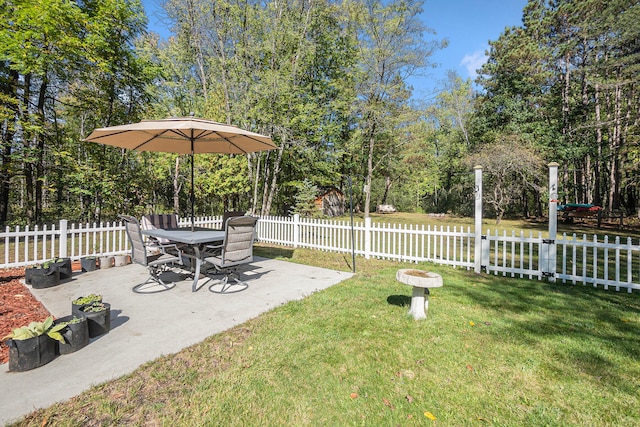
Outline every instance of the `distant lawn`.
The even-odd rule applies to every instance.
[[[40,426],[114,425],[221,426],[573,426],[640,426],[640,295],[589,288],[474,274],[465,270],[423,264],[410,266],[439,272],[446,285],[433,291],[427,320],[417,322],[407,315],[411,289],[395,281],[395,272],[405,264],[360,259],[356,277],[296,302],[288,303],[231,330],[214,336],[177,354],[165,356],[120,379],[96,387],[74,399],[36,412],[17,425]],[[256,252],[290,260],[348,269],[349,257],[323,252],[262,247]]]
[[[617,227],[617,222],[604,222],[601,229],[597,228],[597,222],[593,220],[577,220],[573,223],[565,223],[558,219],[558,234],[566,233],[570,236],[575,232],[580,239],[584,233],[590,238],[595,234],[602,236],[607,235],[611,236],[632,237],[636,242],[640,235],[640,221],[634,217],[625,218],[625,226],[621,229]],[[421,224],[441,227],[454,227],[466,229],[470,226],[472,233],[474,230],[474,217],[461,217],[453,215],[447,215],[443,217],[431,216],[427,214],[397,212],[392,214],[371,214],[372,221],[396,224]],[[482,230],[484,234],[489,228],[493,233],[497,230],[501,235],[504,230],[510,234],[512,230],[524,230],[527,235],[530,230],[536,235],[539,231],[546,235],[548,230],[548,223],[546,219],[503,219],[500,224],[496,224],[495,218],[484,216],[482,224]],[[362,213],[354,216],[355,221],[363,221]],[[350,221],[350,217],[346,215],[338,219],[345,221]]]

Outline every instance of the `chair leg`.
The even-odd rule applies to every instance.
[[[234,293],[242,291],[248,288],[249,285],[245,282],[240,280],[237,273],[230,269],[220,270],[217,267],[215,273],[209,273],[212,275],[224,275],[224,277],[216,282],[209,286],[209,291],[214,293],[225,294]],[[234,283],[230,283],[229,278],[233,279]],[[211,281],[216,279],[210,278]]]
[[[133,287],[132,289],[134,293],[147,294],[163,292],[172,289],[176,286],[175,282],[167,283],[162,280],[159,274],[158,269],[149,267],[150,274],[146,281]]]

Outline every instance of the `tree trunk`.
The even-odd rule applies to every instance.
[[[11,172],[13,168],[13,164],[11,156],[12,152],[12,145],[15,133],[14,127],[16,115],[14,114],[11,119],[7,119],[3,124],[2,129],[1,141],[2,145],[2,162],[0,172],[0,225],[5,226],[8,218],[10,194],[10,184],[13,173]],[[3,92],[8,99],[17,99],[18,94],[19,74],[14,70],[8,70],[9,78],[5,86],[3,84]]]
[[[33,209],[35,197],[33,173],[33,162],[26,158],[23,162],[24,186],[25,188],[23,200],[24,206],[24,213],[28,223],[34,223],[34,213]],[[30,114],[29,110],[31,93],[31,75],[27,73],[24,77],[24,85],[21,118],[23,126],[28,125],[30,120]],[[23,148],[26,156],[31,157],[31,150],[32,152],[31,141],[32,136],[26,130],[23,139]]]
[[[371,130],[369,136],[368,152],[367,163],[367,175],[365,181],[365,186],[364,193],[365,197],[364,216],[367,219],[370,215],[371,189],[372,176],[373,172],[373,158],[375,142],[375,134],[376,126],[375,122],[371,125]]]
[[[258,200],[258,193],[260,172],[261,162],[261,155],[255,155],[254,157],[256,161],[255,172],[253,171],[252,166],[252,155],[247,155],[248,160],[250,177],[250,181],[253,181],[253,194],[251,202],[250,211],[251,214],[255,214],[257,210]]]
[[[387,203],[387,199],[390,188],[392,186],[392,182],[390,176],[386,175],[385,178],[385,187],[382,198],[381,203],[381,204],[386,205]]]
[[[180,216],[179,196],[181,188],[179,177],[180,156],[176,157],[174,172],[173,181],[173,209],[176,214]]]
[[[610,184],[608,202],[610,209],[620,209],[620,181],[619,183],[620,174],[619,170],[620,164],[621,126],[621,90],[620,85],[616,85],[614,95],[614,113],[613,136],[610,145],[610,165],[609,176]]]
[[[263,205],[261,211],[261,216],[269,216],[274,197],[277,192],[277,180],[284,151],[284,147],[286,142],[283,137],[283,141],[278,150],[278,154],[276,159],[274,162],[271,183],[267,196],[263,201]]]
[[[597,160],[594,165],[594,188],[593,203],[598,206],[602,206],[601,178],[602,146],[602,126],[601,117],[600,94],[600,88],[598,82],[595,85],[595,109],[596,131]]]
[[[35,133],[37,153],[35,192],[35,220],[37,224],[42,220],[43,204],[43,186],[45,182],[45,126],[46,128],[44,105],[45,105],[46,93],[48,86],[48,79],[46,75],[42,79],[39,90],[37,108],[37,119],[40,130]]]

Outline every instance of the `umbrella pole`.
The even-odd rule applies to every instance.
[[[195,202],[194,187],[194,157],[193,152],[192,150],[191,159],[191,231],[194,231],[195,214],[194,207]],[[192,145],[193,147],[193,143],[192,141]]]
[[[195,211],[194,207],[195,203],[194,186],[194,143],[195,139],[194,135],[194,131],[195,130],[191,129],[190,141],[191,145],[191,231],[194,232],[195,215]]]

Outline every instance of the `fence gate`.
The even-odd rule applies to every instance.
[[[533,279],[534,278],[541,279],[550,275],[549,260],[549,249],[553,246],[548,239],[543,239],[540,231],[535,237],[531,231],[527,237],[522,230],[517,236],[513,230],[510,236],[505,231],[501,236],[496,230],[494,234],[487,233],[481,237],[482,245],[482,268],[485,272],[507,276]]]

